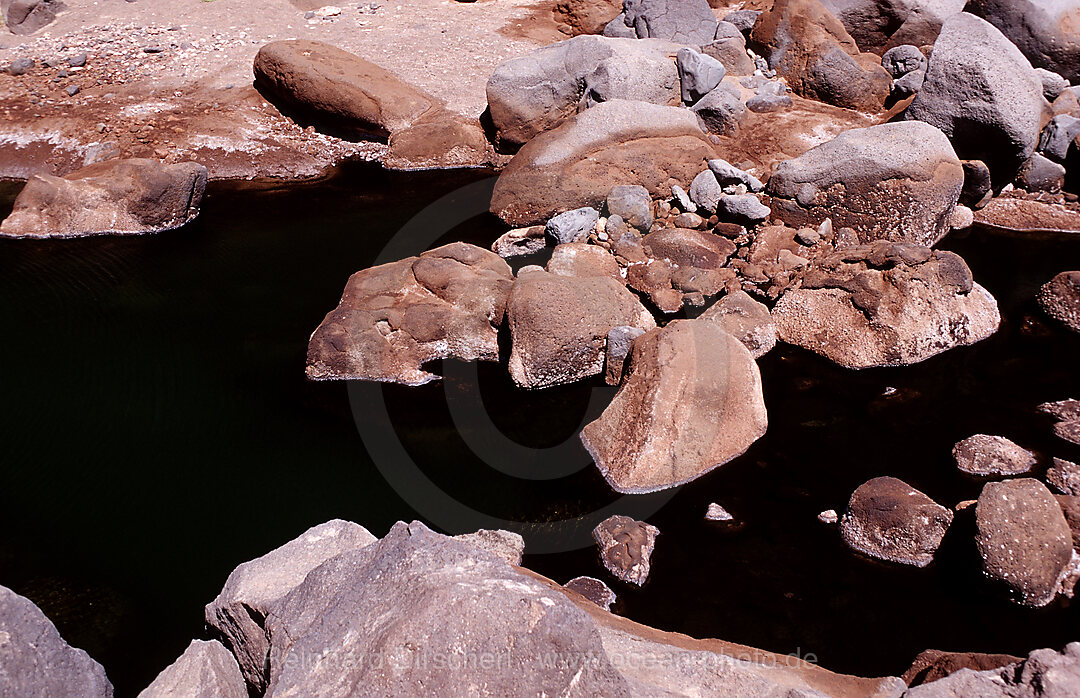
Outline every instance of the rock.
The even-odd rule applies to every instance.
[[[1080,82],[1080,32],[1075,24],[1080,4],[1075,0],[972,0],[965,6],[965,11],[986,19],[1008,37],[1035,66],[1053,71],[1071,82]]]
[[[719,61],[730,75],[752,75],[755,68],[753,61],[749,58],[746,48],[745,39],[740,33],[737,37],[720,38],[702,46],[702,53],[712,57]],[[726,23],[720,22],[721,26]]]
[[[1072,533],[1072,544],[1074,548],[1074,552],[1073,563],[1077,562],[1075,550],[1080,547],[1080,496],[1070,495],[1055,495],[1055,499],[1061,508]],[[1066,595],[1071,598],[1073,585],[1074,587],[1077,580],[1073,579],[1071,584],[1066,587]]]
[[[759,192],[763,190],[764,186],[760,180],[748,172],[734,166],[722,159],[713,159],[708,162],[709,168],[713,173],[718,181],[723,187],[733,183],[743,183],[750,192]]]
[[[1052,102],[1065,90],[1069,87],[1069,81],[1057,73],[1036,66],[1035,71],[1042,82],[1043,88],[1043,95],[1047,101]]]
[[[693,203],[688,194],[683,188],[677,185],[673,185],[671,188],[671,195],[681,209],[686,212],[690,212],[696,209],[696,204]]]
[[[609,193],[606,200],[606,207],[609,215],[618,215],[631,226],[643,232],[648,232],[653,222],[652,203],[649,191],[644,187],[637,185],[620,185],[613,188]]]
[[[634,341],[628,373],[614,399],[598,419],[585,426],[580,438],[609,484],[618,492],[641,493],[674,487],[694,479],[740,455],[767,430],[767,417],[758,369],[749,351],[734,337],[709,320],[675,320],[663,328],[645,333]]]
[[[556,213],[584,206],[598,207],[605,200],[613,182],[642,185],[654,196],[667,196],[674,184],[691,180],[715,153],[695,114],[686,109],[619,100],[613,100],[592,107],[533,139],[520,150],[503,171],[495,185],[490,210],[510,225],[531,225],[546,220]]]
[[[982,160],[989,168],[997,187],[1011,181],[1021,164],[1030,157],[1037,143],[1046,103],[1042,94],[1042,82],[1027,60],[1011,42],[990,24],[968,13],[960,13],[946,20],[930,58],[926,79],[914,100],[904,113],[904,118],[923,121],[937,127],[949,137],[959,158]]]
[[[700,215],[690,212],[685,213],[681,213],[672,220],[673,225],[677,228],[690,229],[698,229],[705,225],[705,220]]]
[[[619,326],[611,329],[608,334],[605,351],[605,382],[609,385],[617,386],[621,383],[625,366],[625,362],[630,352],[635,339],[646,332],[643,328],[629,326]]]
[[[68,59],[68,65],[71,67],[85,67],[88,57],[87,52],[81,52],[69,58]]]
[[[883,239],[932,246],[950,231],[949,218],[964,185],[964,170],[947,138],[936,128],[920,122],[897,122],[846,131],[796,158],[782,162],[770,179],[767,187],[774,215],[793,227],[815,227],[828,217],[837,228],[849,227],[855,230],[861,242]]]
[[[717,503],[709,503],[705,516],[706,519],[712,521],[731,521],[735,518],[730,513]]]
[[[875,112],[881,109],[891,90],[892,80],[875,56],[862,57],[855,42],[837,19],[826,10],[819,0],[776,0],[771,8],[760,17],[750,33],[750,47],[768,61],[769,68],[786,78],[793,91],[802,96],[846,108]]]
[[[359,271],[350,277],[338,306],[327,315],[308,341],[307,376],[313,380],[353,379],[421,385],[440,378],[422,368],[429,361],[442,358],[494,361],[499,357],[497,334],[513,279],[509,266],[492,252],[459,241],[402,260]]]
[[[751,223],[759,222],[767,219],[771,213],[771,209],[763,204],[757,196],[749,194],[741,195],[726,195],[721,197],[718,203],[717,210],[718,215],[724,220]]]
[[[737,339],[748,349],[755,360],[773,349],[777,340],[777,330],[768,308],[763,304],[756,301],[742,290],[726,295],[698,318],[714,322],[723,330]]]
[[[54,21],[59,13],[67,9],[65,4],[59,0],[0,0],[0,12],[8,29],[13,33],[19,35],[29,35],[41,29]]]
[[[599,218],[599,213],[596,209],[589,207],[583,207],[556,215],[547,222],[545,231],[549,239],[556,244],[585,241],[595,228]]]
[[[1071,531],[1061,510],[1046,486],[1034,479],[1021,478],[989,483],[984,486],[976,507],[977,543],[983,562],[983,571],[987,577],[1004,583],[1025,606],[1044,606],[1053,599],[1060,579],[1072,555]]]
[[[1053,466],[1047,470],[1046,477],[1047,482],[1056,490],[1064,495],[1080,496],[1080,465],[1063,459],[1053,458]]]
[[[729,240],[711,232],[674,228],[664,228],[647,235],[633,251],[636,256],[627,266],[627,283],[637,291],[648,294],[655,305],[662,311],[668,313],[678,311],[686,301],[701,306],[706,297],[715,295],[736,280],[735,271],[723,267],[737,247]],[[616,251],[625,257],[631,251],[620,245]]]
[[[690,46],[699,47],[712,41],[716,34],[717,21],[706,0],[625,0],[622,18],[625,25],[632,28],[638,38],[657,38]]]
[[[77,85],[70,85],[65,88],[65,93],[69,96],[74,96],[79,93],[80,89]]]
[[[928,63],[926,56],[921,52],[917,46],[909,45],[901,45],[890,49],[883,54],[881,60],[882,65],[894,79],[900,78],[912,72],[919,71],[924,71]]]
[[[1053,117],[1042,130],[1037,147],[1038,151],[1058,162],[1064,163],[1075,138],[1080,135],[1080,119],[1067,114],[1060,114]]]
[[[537,225],[511,230],[499,237],[492,245],[491,250],[503,258],[533,254],[547,248],[546,225]]]
[[[722,188],[711,170],[701,171],[692,181],[689,190],[689,196],[692,202],[700,209],[710,213],[715,212],[720,199],[724,196]]]
[[[1067,645],[1063,654],[1050,649],[1033,650],[1026,660],[999,668],[980,671],[965,668],[937,680],[914,687],[904,693],[904,698],[953,698],[961,696],[978,696],[982,698],[1049,698],[1070,696],[1080,694],[1080,642]]]
[[[1058,437],[1071,443],[1080,445],[1080,420],[1073,420],[1069,421],[1063,421],[1054,425],[1054,432]]]
[[[958,467],[962,472],[980,476],[1002,475],[1011,476],[1029,472],[1036,463],[1034,454],[1004,437],[976,434],[955,444],[952,453]]]
[[[1038,406],[1038,410],[1043,413],[1051,416],[1060,421],[1069,421],[1080,419],[1080,400],[1072,399],[1044,403]]]
[[[600,550],[601,560],[607,570],[621,581],[643,586],[650,572],[650,559],[655,546],[656,537],[660,534],[659,529],[647,523],[635,520],[627,516],[614,515],[601,522],[593,531],[593,537]]]
[[[745,104],[750,111],[757,113],[769,113],[786,109],[793,106],[793,101],[788,95],[763,94],[758,94],[748,99]]]
[[[1074,332],[1080,332],[1080,271],[1068,271],[1060,273],[1039,289],[1036,298],[1041,308],[1047,315],[1061,323]]]
[[[556,20],[569,26],[573,36],[585,34],[590,35],[602,33],[606,24],[622,12],[622,2],[618,0],[558,0],[555,5]]]
[[[836,524],[839,519],[837,512],[832,509],[821,511],[816,518],[822,523],[829,524]]]
[[[1069,233],[1080,232],[1080,214],[1073,208],[1058,203],[1006,196],[991,199],[975,215],[976,222],[988,229],[1011,232],[1036,233]]]
[[[161,672],[153,682],[139,694],[139,698],[171,698],[178,695],[187,698],[248,698],[248,689],[235,658],[222,644],[216,641],[193,640],[181,656],[172,664]]]
[[[981,208],[992,197],[991,181],[989,169],[981,160],[963,160],[962,164],[964,172],[964,185],[959,198],[959,203],[971,207]]]
[[[437,111],[421,117],[411,125],[402,127],[394,131],[389,138],[388,149],[382,160],[382,164],[386,169],[403,170],[424,170],[482,166],[494,164],[494,152],[479,121],[443,111]]]
[[[918,70],[907,74],[893,82],[892,90],[894,95],[899,99],[904,99],[918,93],[925,81],[926,73],[922,70]]]
[[[898,479],[890,477],[879,477],[867,481],[856,489],[840,522],[840,530],[845,543],[854,550],[885,561],[924,567],[930,563],[953,519],[953,512],[938,504],[924,494]]]
[[[137,234],[163,231],[181,227],[197,216],[207,180],[207,168],[195,163],[187,162],[168,165],[149,159],[117,159],[94,164],[61,177],[45,174],[33,175],[15,200],[12,212],[0,225],[0,235],[11,237],[73,237],[102,234]]]
[[[781,340],[806,348],[848,368],[905,365],[922,361],[951,348],[972,344],[996,332],[1001,320],[996,301],[984,288],[973,282],[966,264],[956,254],[913,247],[887,254],[886,246],[899,243],[875,242],[883,264],[892,268],[886,272],[861,262],[839,263],[835,269],[812,268],[804,273],[802,288],[787,291],[771,311]],[[870,253],[856,247],[850,255]]]
[[[581,242],[559,244],[553,251],[545,270],[555,275],[584,277],[595,276],[612,278],[624,284],[619,265],[614,256],[607,250],[602,247]]]
[[[33,602],[0,585],[0,664],[0,695],[16,697],[42,697],[63,696],[73,698],[112,698],[113,688],[106,676],[104,669],[83,650],[71,647],[60,635],[53,624]]]
[[[927,684],[964,669],[979,671],[997,669],[1022,661],[1022,658],[1004,654],[989,654],[970,652],[950,652],[928,649],[918,654],[911,665],[901,678],[911,687]]]
[[[10,75],[17,76],[24,75],[35,67],[33,59],[22,57],[14,60],[9,64],[7,71]]]
[[[610,607],[617,599],[615,593],[601,580],[586,576],[579,576],[567,582],[563,588],[578,594],[606,611],[610,611]]]
[[[513,285],[507,305],[507,317],[512,345],[508,368],[516,384],[525,388],[539,388],[573,382],[603,372],[606,340],[609,332],[620,325],[649,329],[655,328],[655,321],[634,295],[619,282],[605,277],[568,277],[542,272],[520,274]]]
[[[944,22],[950,17],[964,10],[965,0],[823,0],[824,6],[840,20],[862,50],[880,54],[888,49],[905,44],[921,46],[934,44]]]
[[[621,13],[606,24],[601,35],[611,38],[622,38],[637,39],[637,35],[634,29],[626,25],[624,14]]]
[[[496,530],[480,529],[475,532],[453,536],[453,539],[466,543],[496,556],[515,566],[520,566],[525,546],[524,540],[520,534],[504,530]]]
[[[762,12],[754,10],[745,9],[732,12],[724,17],[724,21],[733,24],[741,33],[746,34],[751,30]]]
[[[714,57],[701,53],[689,48],[683,48],[678,51],[676,58],[676,63],[681,86],[681,97],[683,102],[688,105],[696,103],[699,99],[713,90],[720,84],[726,73],[726,69],[722,63]]]
[[[632,39],[591,36],[581,36],[540,48],[528,54],[505,61],[498,65],[488,81],[486,89],[491,119],[500,144],[512,147],[524,144],[539,134],[549,130],[588,106],[615,99],[638,100],[662,105],[679,104],[680,88],[678,73],[672,59],[679,50],[678,46],[660,40],[640,41]]]
[[[1064,187],[1066,171],[1064,166],[1051,160],[1036,152],[1023,164],[1017,174],[1016,183],[1023,188],[1032,192],[1059,192]]]
[[[437,99],[386,70],[355,55],[321,42],[302,40],[273,41],[260,48],[254,60],[255,84],[268,99],[327,126],[354,134],[384,136],[413,124],[423,116],[442,109],[442,105]]]

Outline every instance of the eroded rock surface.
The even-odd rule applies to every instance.
[[[626,516],[614,515],[600,523],[593,531],[593,537],[600,551],[601,559],[606,569],[622,581],[642,586],[647,579],[650,571],[650,561],[657,537],[660,533],[659,529],[645,522],[635,520]]]
[[[1080,332],[1080,271],[1070,271],[1060,273],[1039,289],[1037,296],[1038,303],[1045,313],[1075,332]]]
[[[767,353],[775,346],[777,339],[777,329],[767,306],[755,300],[743,290],[732,294],[728,294],[708,308],[699,318],[714,322],[722,329],[736,338],[745,345],[755,359]]]
[[[1057,73],[1073,83],[1080,82],[1080,4],[1075,0],[969,0],[964,10],[989,21],[1014,43],[1034,65]]]
[[[953,456],[960,470],[969,474],[982,476],[999,475],[1015,475],[1029,472],[1036,463],[1035,455],[1005,437],[980,434],[976,434],[957,443],[953,449]]]
[[[26,35],[32,34],[53,22],[58,14],[67,8],[61,0],[0,0],[0,8],[6,27],[14,34]]]
[[[923,567],[930,563],[953,519],[952,511],[936,503],[926,495],[900,480],[892,477],[879,477],[868,481],[856,489],[840,522],[841,535],[849,547],[870,556],[887,561]]]
[[[823,5],[840,20],[862,50],[881,54],[891,48],[905,44],[921,46],[934,44],[945,20],[965,9],[965,0],[822,0]]]
[[[938,680],[963,669],[978,671],[993,670],[1023,661],[1023,658],[1005,654],[989,654],[970,652],[951,652],[929,649],[918,654],[907,671],[901,677],[911,688]]]
[[[715,296],[735,279],[735,274],[724,265],[737,248],[731,241],[714,233],[682,228],[667,228],[650,233],[642,238],[639,245],[633,241],[622,241],[615,246],[615,252],[627,261],[627,282],[634,289],[649,295],[652,302],[664,313],[676,312],[686,303],[701,306],[707,297]]]
[[[1080,643],[1072,642],[1060,653],[1051,649],[1041,649],[1032,651],[1025,660],[996,669],[977,671],[965,668],[935,681],[912,688],[904,693],[904,698],[956,698],[962,696],[978,696],[982,698],[1062,698],[1080,693]]]
[[[1060,458],[1053,458],[1053,464],[1047,471],[1046,476],[1047,482],[1056,490],[1064,495],[1080,496],[1080,465]]]

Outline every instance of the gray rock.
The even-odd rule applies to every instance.
[[[614,328],[608,333],[605,354],[605,380],[607,384],[616,386],[620,384],[623,376],[626,360],[630,353],[634,339],[644,334],[645,330],[639,327],[627,326],[619,326]]]
[[[609,215],[616,215],[620,217],[627,223],[640,231],[647,232],[653,223],[652,200],[649,192],[646,188],[639,185],[618,185],[611,190],[606,200],[606,205]]]
[[[622,38],[637,39],[637,34],[633,27],[627,26],[625,14],[621,13],[605,25],[602,35],[611,38]]]
[[[739,10],[729,14],[724,17],[724,21],[732,24],[741,32],[745,34],[749,32],[758,18],[763,13],[753,10]]]
[[[1036,463],[1034,454],[1003,437],[980,434],[976,434],[955,444],[952,453],[958,467],[962,472],[980,476],[1003,475],[1016,475],[1029,472]]]
[[[882,560],[923,567],[930,563],[953,519],[953,513],[903,481],[890,477],[877,477],[859,486],[852,495],[846,511],[840,521],[840,532],[846,544],[854,550]]]
[[[789,108],[793,105],[793,101],[790,96],[786,95],[764,94],[758,94],[748,99],[745,104],[748,109],[756,113],[769,113]]]
[[[567,582],[562,588],[575,592],[606,611],[610,611],[610,607],[617,599],[615,593],[601,580],[586,576],[579,576]]]
[[[726,295],[698,318],[712,321],[722,329],[736,338],[748,349],[754,359],[759,358],[774,348],[777,341],[777,329],[768,308],[763,304],[755,300],[744,291]]]
[[[650,562],[656,539],[660,532],[657,528],[645,522],[635,520],[626,516],[614,515],[600,523],[593,531],[593,537],[600,551],[601,561],[609,572],[622,581],[643,586],[651,570]]]
[[[1035,71],[1042,81],[1044,97],[1050,102],[1053,102],[1063,91],[1069,87],[1069,82],[1059,74],[1046,69],[1037,67]]]
[[[7,27],[12,33],[22,35],[29,35],[41,29],[54,21],[59,13],[66,9],[65,4],[59,0],[1,0],[0,5],[0,11]]]
[[[77,85],[70,85],[65,88],[65,93],[69,96],[74,96],[79,93],[80,89]]]
[[[69,698],[111,698],[113,690],[103,668],[84,651],[70,646],[62,638],[53,624],[34,603],[0,585],[0,695],[22,698],[52,698],[58,696]]]
[[[1080,81],[1080,33],[1076,25],[1077,12],[1080,6],[1077,0],[970,0],[964,10],[982,17],[1002,31],[1035,66],[1054,71],[1073,83]]]
[[[1080,119],[1068,114],[1060,114],[1053,117],[1043,129],[1037,147],[1038,151],[1057,162],[1064,163],[1074,140],[1080,133]]]
[[[681,95],[683,102],[689,105],[694,103],[717,87],[723,79],[726,73],[724,65],[717,59],[689,48],[681,48],[677,54],[677,66],[681,87]]]
[[[881,63],[894,79],[915,71],[925,70],[928,62],[925,56],[917,46],[909,45],[901,45],[890,49],[882,55]]]
[[[685,212],[692,212],[696,207],[686,191],[681,187],[677,185],[673,185],[671,189],[672,191],[672,197],[678,204],[681,209]]]
[[[139,694],[139,698],[172,698],[178,696],[186,698],[248,698],[248,689],[235,658],[222,644],[216,641],[193,640],[181,656],[172,664],[163,670],[148,687]]]
[[[1080,496],[1080,465],[1060,458],[1053,458],[1053,466],[1047,470],[1046,477],[1047,482],[1056,490],[1064,495]]]
[[[343,520],[331,520],[310,529],[297,538],[257,559],[239,565],[229,576],[221,593],[205,609],[205,621],[219,633],[224,643],[236,658],[244,678],[253,690],[260,691],[268,685],[265,670],[269,647],[265,620],[271,608],[303,582],[308,573],[326,561],[344,552],[363,548],[378,540],[363,527]]]
[[[869,51],[880,54],[887,49],[906,44],[920,46],[933,44],[945,20],[964,9],[965,0],[822,0],[825,7],[841,21],[863,51]]]
[[[689,191],[689,196],[692,202],[702,209],[709,212],[715,212],[719,201],[723,196],[722,188],[711,170],[704,170],[695,177],[691,184]]]
[[[1022,53],[999,31],[986,21],[967,13],[959,13],[945,22],[930,59],[926,79],[915,99],[905,112],[905,118],[923,121],[937,127],[949,137],[958,155],[965,159],[979,159],[987,164],[997,187],[1009,182],[1035,149],[1046,104],[1041,80]]]
[[[718,88],[713,90],[700,99],[691,109],[699,116],[709,132],[721,135],[734,135],[747,114],[747,108],[739,97],[728,90]]]
[[[547,247],[546,226],[537,225],[524,228],[513,229],[502,235],[492,244],[491,250],[503,258],[533,254]]]
[[[68,59],[68,65],[72,67],[82,67],[86,65],[87,59],[88,57],[86,52],[81,52],[73,56]]]
[[[893,82],[893,93],[899,99],[903,99],[918,93],[925,81],[926,73],[922,69],[908,73]]]
[[[33,59],[22,57],[12,61],[7,70],[10,75],[17,76],[21,76],[33,69],[34,65]]]
[[[480,529],[475,532],[453,536],[455,540],[461,541],[492,554],[515,566],[520,566],[525,546],[524,540],[520,534],[504,530],[496,530]]]
[[[756,222],[766,220],[771,213],[771,209],[763,204],[757,196],[749,194],[741,195],[726,195],[720,198],[717,208],[717,212],[722,219],[740,222]]]
[[[1059,653],[1051,649],[1041,649],[1032,651],[1026,660],[1000,668],[980,671],[965,668],[939,679],[911,688],[903,694],[903,698],[954,698],[972,696],[983,698],[1066,698],[1080,694],[1080,643],[1073,642],[1066,646],[1063,652]]]
[[[1060,273],[1039,289],[1036,298],[1040,306],[1045,313],[1065,326],[1075,332],[1080,332],[1080,271],[1068,271]]]
[[[559,214],[549,220],[546,225],[546,233],[549,239],[556,244],[584,241],[595,229],[599,216],[598,210],[590,207],[583,207]]]
[[[1036,152],[1021,167],[1017,175],[1016,183],[1022,188],[1032,192],[1049,192],[1053,193],[1061,191],[1065,181],[1066,169],[1062,164],[1053,161]]]
[[[714,174],[721,185],[724,186],[731,183],[740,183],[745,184],[748,190],[752,192],[759,192],[763,190],[764,186],[762,182],[747,171],[738,168],[724,160],[720,158],[709,160],[708,164],[709,168]]]
[[[695,47],[699,47],[712,41],[716,35],[717,21],[706,0],[624,0],[625,24],[633,28],[638,38],[655,38]]]

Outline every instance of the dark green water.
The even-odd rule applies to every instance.
[[[441,490],[485,514],[526,521],[551,521],[588,513],[616,501],[573,438],[583,419],[612,394],[590,383],[527,394],[516,390],[498,365],[448,365],[448,381],[417,388],[363,386],[352,393],[341,383],[308,383],[302,375],[307,337],[337,299],[349,274],[373,263],[390,240],[422,206],[485,175],[478,173],[396,175],[354,167],[330,181],[272,189],[213,185],[199,219],[184,229],[149,237],[50,241],[0,240],[0,364],[3,368],[0,439],[0,582],[38,602],[68,640],[102,661],[121,696],[137,693],[195,637],[205,637],[201,607],[215,596],[233,567],[332,517],[350,518],[381,536],[396,519],[440,518],[414,509],[384,480],[355,424],[377,424],[382,404],[406,453]],[[900,673],[924,647],[1017,653],[1078,639],[1079,605],[1061,601],[1039,611],[1016,607],[994,595],[980,580],[969,515],[959,515],[934,565],[921,571],[878,564],[848,552],[834,529],[814,520],[821,509],[842,509],[852,489],[872,476],[895,474],[946,505],[977,496],[981,484],[957,474],[949,456],[952,443],[977,431],[1006,435],[1042,455],[1080,459],[1078,450],[1055,438],[1033,406],[1046,400],[1080,396],[1080,338],[1043,323],[1031,299],[1036,288],[1059,270],[1080,268],[1080,239],[971,234],[943,245],[962,254],[1002,306],[1005,324],[993,339],[907,368],[849,372],[797,349],[781,348],[760,361],[770,418],[770,432],[744,456],[679,491],[649,520],[661,529],[650,582],[639,591],[608,580],[620,595],[617,612],[661,628],[726,639],[784,653],[812,654],[830,669],[861,674]],[[526,565],[561,581],[582,573],[605,577],[591,548],[526,557]],[[535,478],[556,468],[573,474],[549,481],[496,473],[474,450],[493,441],[492,428],[525,448],[502,465]],[[442,236],[488,244],[498,229],[482,216]],[[720,501],[741,523],[725,528],[702,520],[708,501]],[[482,424],[464,420],[450,407],[464,403],[486,409]],[[15,189],[0,190],[0,214],[6,214]]]

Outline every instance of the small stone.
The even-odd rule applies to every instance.
[[[815,230],[806,228],[808,229],[800,229],[796,234],[797,241],[802,245],[809,247],[813,246],[821,242],[822,235]]]
[[[164,52],[164,48],[160,46],[147,46],[142,49],[144,53],[151,54],[156,54]]]
[[[651,198],[648,189],[639,185],[620,185],[612,188],[605,202],[610,215],[618,215],[627,223],[640,231],[647,232],[651,226],[653,221]]]
[[[538,252],[547,246],[545,226],[532,226],[525,228],[513,229],[499,237],[491,246],[492,251],[504,258],[532,254]]]
[[[951,213],[949,219],[949,223],[952,230],[961,230],[966,229],[972,226],[974,222],[974,212],[969,208],[961,204],[957,204]]]
[[[86,65],[87,59],[87,52],[82,52],[68,59],[68,65],[71,67],[82,67]]]
[[[27,58],[17,58],[8,66],[8,73],[14,76],[24,75],[34,67],[34,63],[33,59]]]
[[[817,520],[826,524],[836,524],[839,519],[837,512],[832,509],[828,509],[821,512],[817,516]]]
[[[672,222],[676,228],[697,229],[703,226],[706,221],[699,215],[692,212],[687,212],[680,214],[674,218]]]
[[[312,19],[316,16],[314,11],[308,11],[304,13],[304,18],[307,19]]]
[[[615,593],[601,580],[586,576],[581,576],[568,581],[562,588],[575,592],[606,611],[610,611],[610,607],[617,599]]]
[[[722,188],[711,170],[704,170],[696,176],[690,186],[689,197],[692,202],[702,209],[711,213],[716,211],[718,203],[723,194]]]
[[[1047,482],[1057,491],[1062,494],[1074,496],[1080,496],[1080,465],[1055,457],[1051,468],[1047,469],[1046,478]]]
[[[1050,281],[1041,287],[1036,296],[1038,303],[1045,313],[1065,326],[1075,332],[1080,332],[1080,271],[1066,271],[1058,274]]]
[[[615,515],[600,523],[593,531],[593,537],[599,547],[602,561],[606,569],[622,581],[642,586],[649,575],[651,555],[654,549],[656,537],[660,534],[659,529],[647,523],[635,520],[627,516]]]
[[[746,101],[746,107],[756,113],[769,113],[786,109],[792,106],[793,102],[790,96],[784,95],[758,94]]]
[[[735,166],[722,159],[710,159],[707,164],[716,177],[719,183],[723,185],[735,182],[744,184],[749,191],[754,192],[761,192],[764,188],[764,184],[750,173]]]
[[[77,86],[73,85],[69,85],[65,90],[66,94],[70,96],[75,96],[81,89]]]
[[[958,502],[954,508],[956,511],[960,511],[965,510],[977,504],[977,500],[963,500]]]
[[[321,18],[327,18],[337,16],[342,13],[342,8],[335,6],[324,6],[314,11],[314,16]]]
[[[979,476],[1002,475],[1015,475],[1029,472],[1036,462],[1034,454],[1003,437],[980,434],[976,434],[955,444],[952,453],[957,466],[962,472]]]
[[[717,209],[718,213],[737,220],[753,222],[766,220],[771,213],[771,209],[763,204],[756,196],[749,194],[725,196],[719,200]]]
[[[720,505],[716,503],[709,503],[705,517],[705,519],[713,521],[732,521],[734,518],[729,512]]]
[[[903,99],[918,93],[920,89],[925,81],[926,75],[925,71],[921,70],[917,70],[909,73],[898,79],[893,82],[892,90],[897,99]]]
[[[1016,182],[1022,188],[1030,192],[1044,192],[1055,193],[1060,191],[1064,185],[1066,170],[1063,165],[1053,161],[1039,153],[1034,153],[1021,167],[1017,175]]]
[[[696,209],[696,207],[685,190],[681,187],[677,185],[672,185],[672,198],[676,200],[680,208],[685,212],[690,212]]]
[[[588,206],[558,214],[546,223],[546,235],[557,244],[585,241],[590,233],[594,230],[599,218],[599,211]]]
[[[637,327],[629,326],[619,326],[612,329],[607,335],[605,359],[605,382],[609,385],[618,386],[621,382],[626,360],[631,350],[634,339],[644,334],[645,330]]]

